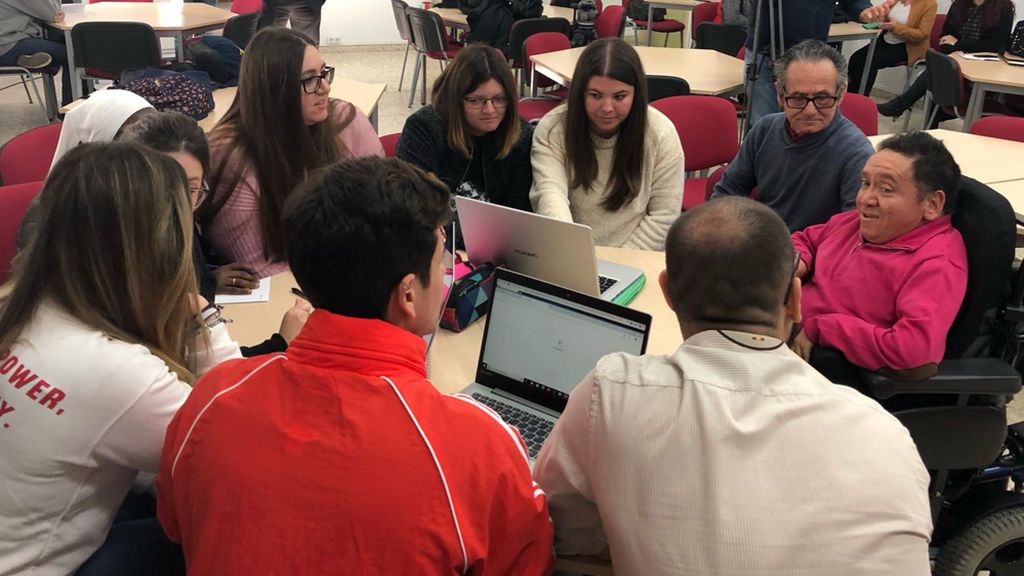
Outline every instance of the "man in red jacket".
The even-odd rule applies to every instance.
[[[316,310],[286,353],[224,363],[201,379],[168,428],[158,480],[158,517],[171,539],[182,543],[190,575],[257,574],[548,574],[552,565],[552,529],[543,492],[531,480],[525,447],[518,434],[491,412],[469,400],[440,394],[426,377],[424,335],[434,331],[443,292],[443,226],[449,217],[449,192],[436,178],[397,159],[363,158],[343,161],[317,176],[288,200],[285,222],[291,271]]]

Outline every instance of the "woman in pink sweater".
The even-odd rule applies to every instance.
[[[309,173],[345,157],[384,155],[380,142],[368,119],[350,103],[329,97],[334,68],[327,65],[314,44],[305,36],[284,28],[268,28],[255,35],[247,49],[240,73],[238,94],[224,117],[210,134],[212,196],[197,210],[197,219],[215,254],[226,261],[244,263],[259,277],[270,276],[288,269],[282,219],[285,200],[306,178]]]

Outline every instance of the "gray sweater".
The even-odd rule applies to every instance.
[[[812,225],[826,222],[833,215],[853,208],[860,185],[861,171],[867,159],[875,151],[865,135],[837,109],[833,121],[822,131],[794,141],[786,129],[784,113],[768,114],[754,126],[743,142],[737,155],[715,188],[713,198],[728,195],[748,196],[757,187],[756,199],[775,210],[783,219],[791,231],[797,231]]]
[[[52,22],[60,9],[60,2],[52,0],[0,0],[0,55],[4,54],[11,50],[18,41],[31,37],[43,37],[43,30],[41,23],[36,21]]]

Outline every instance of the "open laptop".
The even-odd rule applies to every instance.
[[[504,269],[498,269],[478,361],[475,382],[462,391],[495,411],[508,423],[517,427],[527,445],[531,464],[566,404],[570,392],[596,364],[602,356],[619,351],[639,355],[645,352],[651,325],[650,315]]]
[[[588,226],[559,220],[502,206],[461,197],[455,198],[462,235],[469,260],[475,263],[492,262],[522,273],[618,304],[626,304],[632,300],[644,285],[646,278],[640,269],[596,259],[591,230]]]

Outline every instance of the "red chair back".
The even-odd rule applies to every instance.
[[[155,0],[89,0],[89,4],[104,2],[147,2],[151,3]]]
[[[857,93],[846,93],[843,98],[840,104],[841,114],[852,122],[867,136],[874,136],[878,134],[878,111],[877,106],[871,98]]]
[[[615,37],[621,37],[625,26],[626,10],[628,3],[624,0],[623,5],[619,6],[612,5],[607,7],[599,13],[594,25],[595,33],[598,38]]]
[[[401,134],[399,133],[394,133],[392,134],[385,135],[378,137],[381,143],[386,157],[394,157],[398,141]]]
[[[685,157],[685,170],[689,172],[709,168],[732,161],[738,150],[738,130],[735,107],[725,98],[706,96],[689,95],[668,97],[654,101],[650,105],[666,115],[674,124],[679,135]]]
[[[15,242],[15,237],[28,206],[44,184],[40,182],[30,182],[6,186],[0,186],[0,283],[4,283],[10,274],[12,262],[17,253]]]
[[[529,36],[524,43],[523,49],[524,59],[524,69],[529,79],[533,69],[531,57],[537,55],[571,48],[571,42],[564,34],[556,32],[541,32]],[[541,75],[536,75],[535,82],[537,87],[543,88],[556,85],[556,82]]]
[[[57,146],[61,129],[61,123],[54,123],[32,129],[16,136],[6,143],[0,150],[0,184],[9,185],[42,181],[46,178]]]
[[[263,0],[232,0],[230,11],[236,14],[246,14],[254,12],[260,12],[263,8]]]
[[[716,185],[721,179],[729,164],[724,164],[713,171],[709,176],[706,183],[705,201],[710,200]]]
[[[972,134],[1020,142],[1024,142],[1024,118],[1020,117],[1002,116],[990,116],[981,118],[972,124],[969,131]]]
[[[720,2],[707,1],[699,3],[693,10],[692,17],[691,40],[696,41],[697,27],[704,22],[714,22],[720,7]]]
[[[946,16],[946,14],[936,14],[934,22],[930,34],[930,48],[938,50],[940,45],[939,43],[942,35],[941,33]]]

